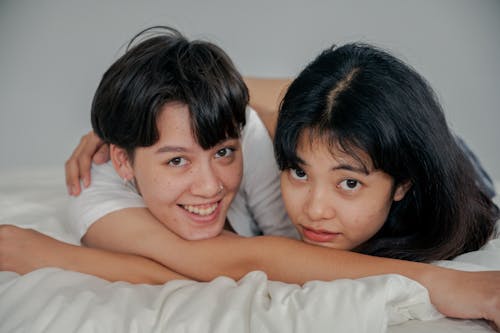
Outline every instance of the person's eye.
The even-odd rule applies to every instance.
[[[215,153],[216,158],[229,157],[233,155],[235,150],[234,148],[229,147],[225,147],[220,149]]]
[[[176,167],[180,167],[186,165],[188,162],[185,158],[181,157],[177,157],[170,159],[167,164],[170,166]]]
[[[347,191],[354,191],[358,189],[361,185],[361,184],[358,180],[352,179],[345,179],[339,183],[340,188]]]
[[[292,177],[293,178],[299,180],[307,180],[307,174],[302,169],[298,168],[290,168],[290,170],[289,171]]]

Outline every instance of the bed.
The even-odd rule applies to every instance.
[[[425,289],[417,283],[397,275],[387,275],[355,280],[340,280],[328,282],[312,281],[302,286],[269,281],[263,272],[251,272],[238,282],[223,276],[210,282],[174,281],[159,286],[135,285],[123,282],[112,283],[89,275],[53,268],[44,268],[23,276],[10,272],[0,272],[0,332],[272,332],[486,332],[493,332],[487,323],[481,320],[460,320],[444,318],[432,307]],[[65,208],[69,199],[65,191],[63,169],[46,167],[5,171],[0,174],[0,224],[13,224],[23,227],[32,228],[69,243],[79,244],[79,241],[67,226]],[[489,242],[483,249],[440,264],[465,269],[500,269],[500,238]]]

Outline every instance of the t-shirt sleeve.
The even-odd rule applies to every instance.
[[[68,211],[70,224],[77,233],[81,239],[84,236],[91,225],[101,218],[110,213],[121,209],[137,207],[145,207],[144,201],[137,191],[133,183],[129,182],[125,184],[116,172],[110,162],[100,165],[92,165],[91,172],[91,183],[88,188],[84,188],[80,195],[71,199]]]
[[[242,138],[242,143],[244,170],[240,189],[229,210],[228,217],[235,231],[242,235],[247,236],[262,234],[298,238],[298,234],[288,217],[285,210],[280,191],[280,174],[274,156],[272,142],[267,130],[255,111],[247,109],[247,121]]]

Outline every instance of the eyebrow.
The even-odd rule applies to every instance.
[[[176,152],[176,153],[183,152],[190,152],[190,149],[185,147],[179,146],[164,146],[159,148],[158,148],[156,152],[157,154],[161,153],[165,153]],[[231,141],[235,141],[239,139],[230,138],[229,139],[221,141],[221,142],[216,144],[214,147],[228,143]],[[208,148],[211,149],[213,148]]]
[[[368,169],[363,166],[356,166],[348,164],[341,164],[343,163],[331,168],[332,171],[339,170],[346,170],[364,174],[368,175],[370,173]]]
[[[156,153],[160,153],[177,152],[187,152],[188,150],[187,148],[179,146],[162,146],[164,147],[160,147],[156,152]]]
[[[371,174],[370,173],[370,172],[366,167],[362,166],[358,166],[346,163],[341,163],[329,169],[332,171],[341,170],[345,170],[360,173],[367,175]],[[308,166],[308,163],[307,163],[303,160],[299,158],[299,165]]]

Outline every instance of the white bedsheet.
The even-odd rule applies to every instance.
[[[160,286],[134,285],[125,282],[111,283],[89,275],[52,268],[45,268],[23,276],[10,272],[0,272],[0,332],[274,332],[491,332],[485,322],[478,320],[471,321],[442,318],[430,304],[426,290],[418,283],[397,275],[387,275],[355,280],[340,280],[329,282],[312,281],[302,286],[271,281],[261,272],[251,272],[238,282],[223,276],[207,283],[187,281],[173,281]],[[4,172],[0,177],[0,224],[14,224],[39,230],[61,240],[76,244],[78,240],[66,226],[65,208],[68,198],[65,191],[62,167],[60,170],[51,169]],[[500,269],[500,239],[491,242],[481,251],[461,256],[454,262],[442,262],[441,264],[468,269],[485,268]]]

